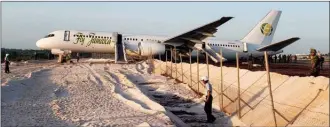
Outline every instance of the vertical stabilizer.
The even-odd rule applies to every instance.
[[[249,43],[259,44],[266,45],[270,44],[272,42],[276,29],[278,23],[281,15],[281,11],[276,10],[272,10],[246,35],[241,41]]]

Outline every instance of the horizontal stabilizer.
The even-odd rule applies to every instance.
[[[300,39],[299,37],[295,37],[279,42],[270,44],[266,46],[262,47],[256,50],[259,51],[276,51],[280,50],[285,47]]]

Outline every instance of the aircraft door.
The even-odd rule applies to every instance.
[[[142,51],[141,46],[141,42],[139,42],[138,45],[138,54],[141,55],[141,49]]]
[[[67,31],[67,29],[64,33],[64,41],[70,41],[70,31]]]
[[[203,42],[202,47],[204,50],[205,48],[205,44],[206,46],[205,42]]]
[[[122,34],[117,34],[117,44],[120,44],[121,46],[122,42]]]
[[[243,44],[243,51],[244,53],[248,52],[248,50],[247,43],[245,41]]]

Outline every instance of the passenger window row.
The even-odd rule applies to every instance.
[[[216,44],[208,43],[208,45],[213,46],[227,47],[241,47],[238,45],[234,45],[220,44]]]
[[[74,37],[78,37],[78,36],[90,38],[96,38],[107,39],[111,39],[111,37],[101,36],[85,35],[76,35],[75,33]]]
[[[124,40],[128,40],[137,41],[139,40],[135,38],[124,38]],[[145,40],[150,41],[154,41],[159,42],[161,40],[148,39]],[[143,39],[140,40],[143,41]]]
[[[86,35],[81,35],[77,34],[79,35],[75,34],[74,37],[78,37],[78,36],[90,38],[96,38],[107,39],[111,39],[111,37],[101,36]],[[124,38],[124,40],[128,40],[137,41],[139,40],[136,38]],[[145,40],[150,41],[154,41],[158,42],[161,40],[147,39]],[[143,41],[143,39],[140,40]]]

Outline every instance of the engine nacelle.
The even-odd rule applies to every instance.
[[[138,53],[142,56],[146,56],[150,55],[151,52],[152,54],[153,55],[164,54],[165,52],[165,45],[160,43],[147,41],[143,41],[145,42],[139,42],[138,45]]]
[[[72,52],[69,50],[53,49],[51,49],[51,53],[55,55],[59,55],[68,54]]]

